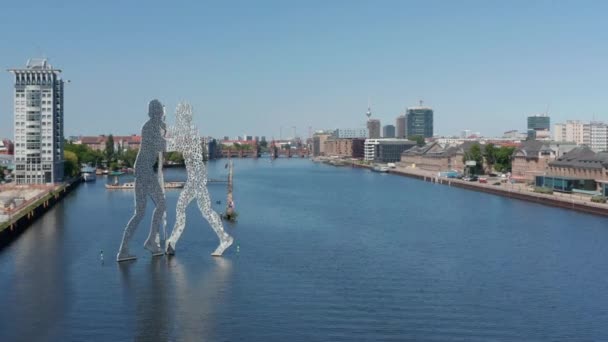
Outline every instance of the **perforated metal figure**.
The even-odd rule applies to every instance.
[[[163,216],[166,211],[165,196],[154,170],[154,165],[157,161],[159,154],[166,151],[166,142],[164,138],[166,127],[163,121],[164,111],[162,104],[157,100],[151,100],[149,104],[149,120],[143,125],[141,146],[137,155],[134,167],[135,171],[135,210],[125,229],[117,257],[117,261],[136,259],[129,252],[128,244],[135,230],[144,217],[148,195],[155,205],[150,231],[144,247],[154,255],[161,255],[165,253],[160,245],[159,233],[163,222]]]
[[[171,234],[166,243],[166,254],[175,254],[175,247],[185,227],[186,221],[186,209],[190,202],[196,198],[199,209],[218,237],[220,244],[212,254],[214,256],[221,256],[226,249],[232,245],[233,239],[224,229],[220,216],[212,209],[210,196],[207,187],[207,171],[203,159],[202,143],[198,131],[192,122],[192,107],[188,104],[180,103],[176,110],[176,126],[170,130],[172,136],[169,140],[171,149],[182,153],[184,158],[187,171],[187,180],[178,200],[176,210],[176,221]]]

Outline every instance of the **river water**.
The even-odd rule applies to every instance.
[[[79,187],[0,253],[0,341],[406,341],[489,341],[608,340],[608,220],[604,218],[361,169],[337,168],[297,159],[235,160],[235,199],[239,221],[225,226],[236,242],[221,259],[209,256],[219,242],[194,203],[189,207],[187,225],[174,257],[151,257],[142,247],[150,223],[151,205],[130,246],[138,260],[119,264],[114,261],[124,227],[133,210],[133,192],[104,190],[104,177]],[[225,198],[225,184],[209,184],[215,207],[222,212]],[[167,191],[169,232],[172,226],[178,190]],[[211,177],[225,176],[224,161],[209,162]],[[167,169],[166,180],[184,180],[184,170]]]

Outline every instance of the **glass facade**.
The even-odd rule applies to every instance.
[[[427,138],[433,136],[433,111],[431,108],[421,107],[416,107],[412,108],[408,108],[406,116],[406,137],[421,136]]]
[[[527,119],[528,130],[550,130],[550,117],[548,116],[529,116]]]
[[[549,188],[555,191],[571,193],[574,190],[593,191],[597,191],[597,184],[595,180],[591,179],[580,179],[567,177],[545,176],[536,176],[535,185],[539,187],[544,187]]]

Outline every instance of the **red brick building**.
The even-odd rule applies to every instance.
[[[141,136],[137,135],[132,135],[130,136],[113,136],[114,144],[114,149],[116,150],[139,149],[141,144]],[[103,135],[98,136],[81,136],[74,144],[83,144],[89,147],[94,150],[100,151],[104,151],[106,147],[106,143],[109,136]]]
[[[0,154],[9,155],[13,155],[14,153],[14,145],[11,140],[7,139],[4,139],[0,141]]]

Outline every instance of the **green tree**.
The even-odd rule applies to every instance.
[[[469,150],[464,152],[463,158],[463,162],[471,161],[475,161],[477,165],[469,167],[472,174],[481,174],[483,170],[483,157],[480,145],[476,143],[469,148]]]
[[[115,154],[114,143],[113,135],[111,134],[110,134],[107,139],[105,145],[105,149],[106,157],[109,159],[107,160],[112,160]]]
[[[492,168],[496,162],[496,154],[497,150],[496,146],[492,143],[489,143],[484,146],[483,152],[483,156],[485,159],[486,164],[490,172],[492,171]]]
[[[0,166],[0,167],[0,182],[5,180],[5,174],[4,176],[5,168],[6,167]]]
[[[100,165],[104,157],[103,153],[99,151],[96,151],[87,146],[88,145],[80,144],[66,143],[63,150],[72,152],[76,154],[80,163],[87,164],[92,166],[96,166]]]
[[[123,163],[126,167],[134,167],[138,151],[137,149],[127,149],[122,155],[122,159]]]
[[[115,171],[117,171],[119,169],[118,164],[116,161],[111,161],[113,162],[110,162],[109,166],[110,170]]]
[[[184,159],[182,153],[175,151],[171,151],[173,152],[168,152],[165,157],[166,162],[167,161],[170,161],[176,164],[182,164],[184,163]]]
[[[263,140],[259,142],[259,146],[264,149],[266,149],[268,146],[268,144],[266,140]]]
[[[74,152],[70,151],[64,150],[64,173],[69,176],[72,177],[77,176],[80,172],[78,157],[77,156]]]
[[[426,142],[424,137],[420,135],[414,135],[409,137],[408,136],[408,140],[416,142],[417,146],[424,146]]]
[[[512,158],[515,148],[513,147],[507,147],[503,146],[496,150],[496,162],[495,169],[500,172],[508,172],[512,170]]]

